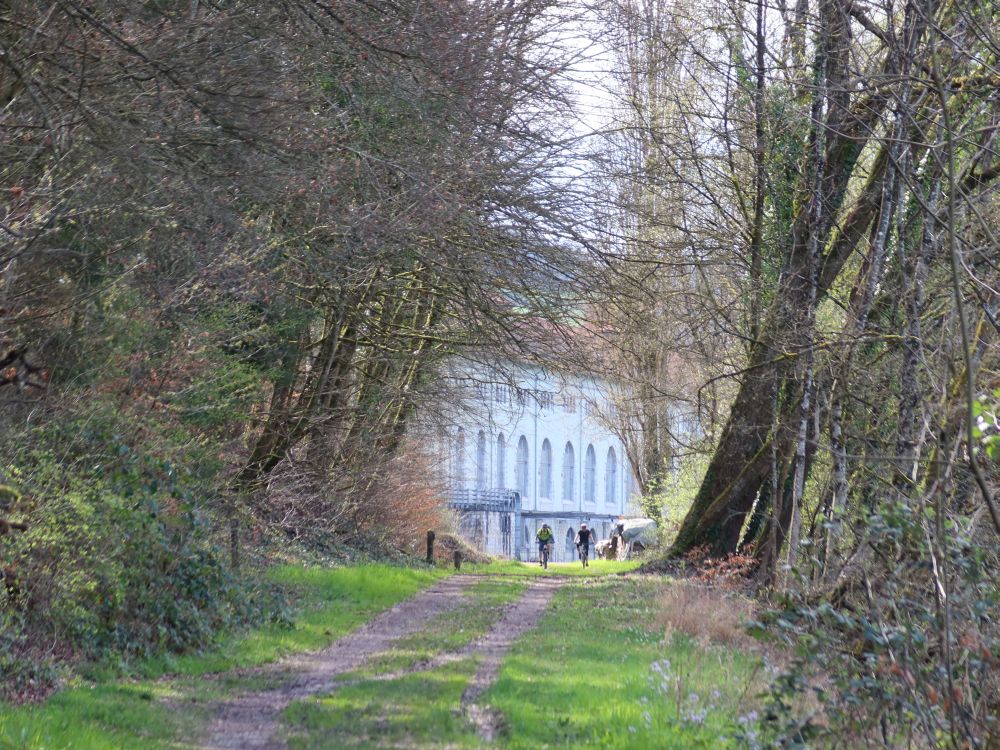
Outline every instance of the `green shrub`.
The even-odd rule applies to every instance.
[[[33,433],[26,442],[33,447],[19,453],[3,472],[25,492],[15,512],[29,521],[29,530],[0,547],[2,562],[15,565],[23,592],[17,611],[18,621],[9,623],[17,636],[6,650],[10,655],[54,639],[72,652],[90,658],[117,652],[127,658],[167,650],[177,652],[193,650],[208,642],[220,628],[259,618],[274,610],[267,591],[256,591],[226,570],[214,548],[205,493],[212,488],[196,466],[188,470],[183,450],[166,442],[158,454],[134,448],[124,437],[125,419],[115,412],[91,405],[85,419]]]
[[[870,515],[865,523],[869,548],[875,551],[856,579],[832,600],[791,592],[755,625],[759,635],[784,642],[793,654],[771,685],[766,722],[752,729],[767,747],[843,746],[926,747],[995,747],[1000,737],[1000,649],[1000,592],[995,574],[999,562],[993,529],[979,527],[954,513],[946,512],[941,546],[933,544],[934,508],[918,508],[901,501],[885,504],[881,512]],[[947,585],[947,601],[937,595],[943,585]]]

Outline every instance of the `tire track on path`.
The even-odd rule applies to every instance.
[[[464,600],[462,595],[471,583],[481,577],[456,575],[444,580],[394,607],[322,651],[295,655],[261,672],[293,677],[280,687],[260,692],[246,693],[223,705],[213,721],[209,740],[201,747],[207,750],[284,750],[285,744],[276,736],[281,712],[294,701],[329,692],[366,680],[337,681],[337,677],[358,669],[371,657],[390,648],[395,641],[421,631],[430,620],[461,605]],[[497,679],[503,658],[517,639],[536,626],[554,594],[566,581],[558,578],[540,578],[531,581],[522,597],[508,607],[486,635],[455,652],[441,654],[407,668],[370,678],[380,682],[398,679],[407,675],[430,670],[470,656],[481,656],[477,670],[462,696],[460,708],[482,737],[492,739],[503,725],[503,717],[493,709],[479,705],[476,701]]]
[[[275,737],[281,711],[294,701],[331,690],[337,676],[357,669],[372,655],[385,650],[394,642],[421,630],[429,620],[459,606],[463,600],[462,594],[479,577],[455,575],[441,581],[382,613],[369,622],[320,651],[293,655],[255,673],[265,676],[271,674],[282,681],[282,685],[273,689],[243,694],[222,705],[212,723],[208,739],[200,746],[206,750],[283,750],[284,744]]]
[[[529,586],[528,590],[518,602],[506,611],[504,615],[484,638],[477,642],[474,652],[482,655],[475,674],[463,694],[461,701],[461,706],[467,718],[476,728],[478,734],[489,742],[503,729],[504,718],[496,709],[479,704],[478,700],[498,678],[503,658],[516,641],[527,632],[535,628],[557,590],[566,582],[563,578],[541,578]]]

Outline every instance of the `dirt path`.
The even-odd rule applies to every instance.
[[[461,703],[467,717],[484,739],[490,742],[503,727],[503,716],[493,709],[480,705],[475,701],[497,680],[503,657],[519,637],[536,626],[555,592],[564,583],[566,579],[544,578],[530,586],[525,594],[514,606],[510,607],[486,636],[476,644],[475,651],[482,655],[475,674],[462,696]]]
[[[446,579],[392,608],[320,652],[298,654],[253,674],[264,676],[272,675],[279,686],[265,691],[245,693],[222,705],[211,726],[208,740],[200,746],[208,750],[283,750],[284,744],[275,736],[281,712],[293,701],[328,692],[347,683],[336,682],[338,676],[358,669],[371,657],[388,649],[396,641],[420,631],[430,620],[459,606],[463,601],[463,593],[477,577],[456,575]],[[462,698],[462,708],[483,737],[493,737],[500,719],[474,702],[496,680],[502,658],[517,638],[536,624],[562,580],[547,578],[534,580],[520,599],[509,607],[487,635],[455,654],[445,654],[401,672],[383,675],[376,679],[394,679],[407,674],[428,669],[473,654],[483,654],[479,668]]]
[[[263,676],[272,675],[280,686],[265,691],[242,694],[220,708],[212,724],[208,740],[201,747],[213,750],[276,750],[284,746],[273,737],[281,711],[293,701],[327,691],[336,676],[358,669],[370,655],[386,650],[394,641],[419,631],[428,620],[454,608],[461,603],[463,592],[477,577],[455,575],[442,581],[384,612],[365,625],[321,651],[294,655],[256,673]]]

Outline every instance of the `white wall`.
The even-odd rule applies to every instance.
[[[599,381],[590,378],[567,376],[557,377],[537,368],[519,368],[512,382],[493,373],[481,370],[465,372],[466,398],[462,416],[447,429],[452,487],[474,489],[477,485],[477,436],[482,430],[486,440],[485,488],[496,488],[498,454],[497,435],[502,434],[505,440],[504,471],[505,489],[516,489],[518,441],[524,435],[528,444],[528,487],[522,498],[522,510],[561,512],[571,511],[607,515],[622,515],[626,513],[632,483],[628,479],[630,472],[621,443],[594,415],[611,408]],[[595,452],[594,502],[584,500],[587,447],[592,445]],[[543,442],[548,439],[552,451],[551,492],[544,494],[541,474]],[[573,446],[572,497],[564,498],[564,455],[567,442]],[[454,464],[455,437],[460,427],[464,433],[464,470],[459,477]],[[613,473],[613,498],[608,498],[607,457],[610,448],[614,451],[617,469]]]

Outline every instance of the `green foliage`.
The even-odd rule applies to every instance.
[[[677,469],[667,473],[646,493],[640,499],[640,505],[643,515],[658,520],[660,533],[671,537],[662,541],[669,545],[699,490],[708,467],[708,456],[701,454],[693,454],[683,461]]]
[[[170,395],[167,399],[177,407],[184,422],[203,430],[227,428],[236,420],[247,419],[254,405],[259,403],[264,387],[259,371],[251,364],[217,354],[211,358],[206,375],[195,380],[188,386]]]
[[[164,352],[170,345],[171,330],[155,322],[145,309],[145,301],[140,291],[124,284],[114,283],[89,296],[86,303],[76,308],[69,324],[46,334],[46,350],[40,354],[57,365],[52,369],[52,383],[77,388],[101,384],[105,388],[122,378],[130,379],[146,373],[151,365],[149,352]]]
[[[783,255],[787,250],[797,207],[795,203],[796,189],[800,187],[802,164],[807,154],[805,145],[808,141],[807,134],[811,126],[808,105],[797,98],[785,84],[774,83],[766,92],[765,140],[767,147],[764,158],[766,179],[765,217],[762,240],[764,307],[770,304],[781,272]]]
[[[973,405],[973,417],[974,421],[972,427],[974,439],[979,441],[981,451],[989,461],[1000,464],[1000,389],[996,389],[991,394],[978,398]]]
[[[213,629],[229,621],[241,607],[235,585],[207,545],[203,518],[174,483],[170,467],[138,459],[131,465],[98,478],[104,467],[96,466],[93,478],[57,477],[56,458],[50,454],[38,453],[33,475],[38,494],[31,512],[32,529],[14,544],[9,554],[18,567],[32,612],[44,612],[45,621],[32,624],[59,634],[77,648],[92,654],[108,650],[142,654],[162,648],[179,651],[197,646],[211,636]]]
[[[185,425],[206,432],[228,432],[236,425],[248,423],[252,419],[253,409],[266,399],[269,382],[279,382],[295,375],[287,371],[287,361],[297,362],[297,341],[300,331],[309,325],[308,315],[296,307],[280,301],[258,304],[229,299],[224,291],[213,306],[186,323],[196,333],[183,371],[175,373],[164,390],[163,399],[178,415]]]
[[[7,650],[8,657],[21,649],[30,652],[46,639],[57,638],[69,652],[92,657],[114,653],[129,658],[165,650],[179,652],[198,648],[211,640],[218,629],[266,616],[277,608],[271,595],[231,576],[215,554],[203,493],[209,486],[178,446],[162,442],[160,454],[134,448],[127,419],[104,404],[93,404],[77,419],[17,436],[29,447],[14,453],[2,472],[24,490],[24,497],[12,512],[28,521],[29,531],[7,539],[0,551],[4,563],[16,567],[21,593],[15,611],[20,620],[9,623],[17,635]]]
[[[868,519],[868,543],[878,551],[877,562],[866,567],[856,601],[816,601],[799,594],[790,594],[754,626],[758,636],[791,646],[795,654],[772,685],[768,700],[768,720],[753,728],[764,747],[804,747],[836,738],[855,737],[858,745],[872,743],[890,747],[908,746],[919,736],[930,747],[951,739],[957,746],[992,747],[1000,735],[997,712],[1000,617],[1000,596],[993,573],[998,563],[995,542],[977,540],[960,521],[944,519],[950,537],[943,548],[933,548],[928,528],[935,524],[935,509],[895,501]],[[946,603],[932,593],[947,586]]]
[[[297,340],[302,330],[307,329],[315,313],[279,295],[270,296],[267,302],[253,303],[233,298],[224,290],[215,290],[213,298],[213,306],[199,313],[193,323],[210,343],[217,343],[221,351],[240,362],[255,366],[263,377],[276,378],[284,374],[279,367],[279,363],[297,355],[299,349]]]

